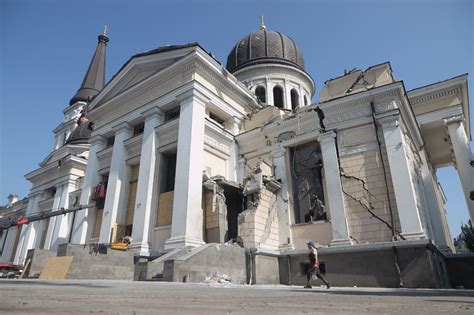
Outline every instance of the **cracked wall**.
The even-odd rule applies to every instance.
[[[390,212],[387,194],[387,186],[385,181],[381,158],[378,149],[346,155],[340,157],[340,165],[346,175],[356,177],[352,178],[341,177],[345,201],[349,233],[358,243],[391,241],[392,237],[392,231],[385,223],[375,217],[363,206],[357,200],[369,207],[380,218],[391,224]],[[386,152],[383,150],[385,169],[387,176],[388,187],[393,214],[394,226],[396,230],[400,231],[400,224]],[[364,184],[356,178],[365,181],[367,190],[364,188]]]
[[[259,193],[252,194],[254,195],[259,194],[258,203],[252,202],[255,207],[251,207],[239,214],[238,235],[241,237],[246,248],[263,248],[273,250],[277,250],[279,247],[279,231],[277,209],[275,205],[278,194],[275,194],[263,187]]]

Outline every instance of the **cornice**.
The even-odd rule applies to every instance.
[[[452,88],[446,89],[439,91],[434,91],[425,95],[423,95],[416,97],[409,98],[412,105],[417,105],[435,100],[443,98],[448,96],[455,95],[461,92],[461,89],[458,87],[454,87]]]

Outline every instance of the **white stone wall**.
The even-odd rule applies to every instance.
[[[238,234],[242,239],[246,248],[262,248],[272,250],[278,250],[279,246],[279,230],[277,210],[275,206],[275,202],[278,195],[276,195],[264,188],[261,190],[260,199],[257,209],[247,210],[239,214],[238,223]]]

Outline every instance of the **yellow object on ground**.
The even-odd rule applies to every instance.
[[[128,244],[124,243],[112,243],[111,245],[111,249],[122,250],[127,250],[128,248]]]

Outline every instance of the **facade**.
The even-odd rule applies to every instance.
[[[93,207],[21,226],[14,262],[24,264],[28,248],[55,250],[61,243],[81,244],[118,242],[125,236],[131,236],[131,247],[137,257],[148,257],[178,248],[235,240],[248,249],[275,254],[305,249],[308,239],[327,246],[349,251],[363,244],[382,244],[409,241],[429,240],[442,252],[454,252],[444,207],[445,197],[436,176],[436,168],[453,164],[459,172],[471,218],[474,218],[474,201],[468,197],[474,186],[473,158],[469,146],[471,138],[467,84],[467,74],[409,91],[405,89],[403,82],[394,78],[390,64],[385,63],[363,70],[354,70],[325,83],[317,104],[310,104],[315,91],[313,79],[305,70],[303,54],[294,41],[284,34],[267,30],[263,24],[261,29],[242,38],[231,51],[225,68],[197,43],[164,47],[132,56],[108,83],[104,85],[106,34],[100,35],[98,45],[81,87],[64,112],[64,120],[55,130],[55,146],[37,170],[25,175],[32,184],[25,215],[92,203]]]

